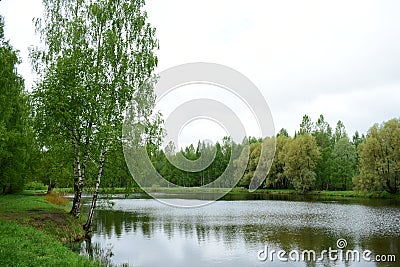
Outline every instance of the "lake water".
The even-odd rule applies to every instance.
[[[101,254],[115,265],[129,264],[129,266],[158,267],[185,267],[244,266],[248,267],[275,266],[400,266],[400,204],[386,201],[313,201],[261,200],[224,200],[199,208],[176,208],[164,205],[152,199],[138,197],[127,199],[117,197],[112,199],[113,206],[99,205],[94,221],[94,232],[91,242],[83,242],[81,246],[81,254]],[[397,262],[377,262],[373,259],[384,259],[393,261],[394,254]],[[273,250],[277,251],[282,250],[281,261]],[[308,251],[315,251],[316,259],[312,258],[313,253]],[[358,261],[356,251],[361,255]],[[252,196],[243,198],[261,198]]]

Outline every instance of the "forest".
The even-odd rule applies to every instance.
[[[399,175],[400,123],[399,119],[393,119],[381,124],[376,124],[371,127],[366,135],[357,131],[350,139],[343,123],[339,121],[334,129],[326,122],[322,114],[315,123],[308,115],[304,115],[298,131],[291,137],[285,129],[281,129],[274,138],[276,143],[275,155],[269,173],[261,188],[274,189],[294,189],[300,192],[304,192],[312,190],[333,190],[382,191],[394,193],[399,192]],[[195,186],[204,186],[222,175],[229,163],[233,150],[239,151],[238,155],[245,145],[234,143],[230,137],[225,137],[214,145],[209,145],[199,141],[196,146],[192,145],[175,152],[176,148],[167,146],[166,151],[158,148],[148,148],[148,153],[157,171],[167,180],[175,184],[188,187]],[[247,162],[246,171],[236,186],[248,188],[258,163],[263,142],[271,142],[271,138],[263,138],[249,137],[246,141],[250,146],[249,160],[241,155],[233,160],[234,167]],[[113,161],[106,170],[105,179],[108,187],[123,187],[129,179],[129,173],[123,165],[118,165],[118,162],[124,162],[122,148],[114,151]],[[199,172],[189,172],[177,169],[169,161],[179,160],[178,154],[182,153],[186,159],[193,160],[199,159],[202,153],[211,154],[212,149],[216,151],[214,160],[207,168]],[[217,184],[217,187],[229,187],[231,184]],[[116,180],[114,175],[118,170],[121,176]],[[168,158],[165,153],[169,153]],[[149,181],[149,185],[154,186]]]

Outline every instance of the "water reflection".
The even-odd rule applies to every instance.
[[[271,249],[288,251],[295,250],[313,250],[319,252],[330,247],[336,250],[336,239],[346,238],[348,245],[345,249],[370,250],[377,254],[395,254],[400,262],[400,206],[374,206],[350,203],[293,202],[285,201],[219,201],[206,207],[191,209],[175,208],[163,205],[151,199],[114,199],[115,207],[99,209],[94,220],[94,235],[91,243],[103,248],[112,247],[109,253],[111,262],[115,264],[127,263],[133,266],[260,266],[271,265],[271,262],[260,262],[257,258],[257,252],[267,246]],[[327,260],[320,262],[292,262],[286,263],[274,261],[273,266],[349,266],[400,266],[395,264],[381,264],[370,262],[331,262]]]

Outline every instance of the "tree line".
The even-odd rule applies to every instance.
[[[261,188],[274,189],[294,189],[300,192],[306,192],[312,190],[353,190],[373,192],[384,191],[394,194],[400,192],[400,119],[393,119],[380,124],[374,124],[365,135],[356,131],[350,139],[343,123],[339,119],[334,130],[327,122],[322,114],[314,123],[308,115],[303,115],[299,130],[291,137],[285,129],[281,129],[275,137],[262,139],[251,137],[246,140],[250,145],[250,156],[241,156],[233,160],[234,165],[246,164],[246,171],[236,186],[248,188],[260,160],[262,146],[274,141],[276,145],[275,154],[268,174]],[[206,146],[206,151],[216,150],[215,158],[211,165],[201,172],[187,172],[175,169],[165,156],[164,151],[160,150],[154,158],[154,164],[163,177],[176,184],[183,186],[201,186],[214,180],[224,171],[229,161],[232,149],[242,149],[245,145],[233,143],[229,137],[225,137],[221,144],[217,142],[214,148]],[[195,160],[200,157],[203,143],[199,143],[196,149],[191,145],[179,151],[188,159]]]
[[[281,129],[275,137],[262,139],[253,137],[249,137],[246,141],[250,145],[249,157],[244,153],[233,160],[234,167],[246,164],[246,171],[236,186],[248,188],[260,160],[261,148],[265,145],[272,142],[276,144],[275,154],[268,174],[261,188],[274,189],[294,189],[301,192],[312,190],[337,190],[386,191],[390,193],[399,193],[400,177],[400,119],[393,119],[381,124],[374,124],[365,135],[356,131],[350,139],[343,123],[339,119],[334,130],[327,122],[322,114],[314,123],[308,115],[303,115],[299,130],[291,137],[285,129]],[[191,145],[177,152],[168,147],[164,150],[158,149],[151,157],[153,164],[161,175],[170,182],[182,186],[203,186],[213,181],[223,173],[229,163],[233,148],[239,151],[245,147],[244,143],[240,144],[234,143],[230,137],[225,137],[220,144],[218,141],[215,145],[207,145],[203,142],[198,142],[197,147]],[[215,157],[211,164],[202,171],[190,172],[178,169],[173,165],[174,159],[179,160],[178,154],[182,154],[186,158],[193,161],[199,159],[202,154],[211,154],[215,149]],[[229,187],[233,181],[226,180],[216,185],[220,187]],[[167,157],[166,153],[172,154]]]
[[[374,124],[366,134],[360,134],[357,130],[350,139],[342,121],[338,121],[335,128],[330,127],[322,114],[314,123],[308,115],[304,115],[299,128],[292,138],[285,129],[281,129],[275,137],[265,138],[250,137],[242,143],[236,143],[229,137],[225,137],[214,145],[207,144],[199,141],[196,146],[191,145],[178,150],[171,143],[164,149],[157,147],[147,150],[154,167],[167,180],[175,184],[188,187],[195,186],[204,186],[214,181],[225,171],[231,159],[233,164],[238,167],[242,164],[246,164],[245,173],[236,186],[248,188],[259,161],[262,146],[269,142],[275,142],[276,146],[275,155],[265,181],[261,187],[268,189],[294,189],[301,192],[312,190],[355,190],[372,192],[385,191],[392,193],[399,193],[400,119],[394,119],[378,124]],[[206,158],[214,153],[214,159],[209,166],[200,171],[188,172],[175,167],[172,163],[183,159],[179,154],[192,161],[197,161],[203,154]],[[121,164],[113,171],[109,170],[105,176],[106,186],[117,187],[125,186],[129,178],[129,171]],[[114,164],[124,161],[122,149],[114,151]],[[233,181],[226,179],[215,184],[218,187],[228,187],[232,186]],[[249,144],[249,158],[240,153],[245,146],[245,142]],[[148,186],[163,186],[148,180]],[[118,171],[120,177],[114,180],[112,176]],[[241,155],[232,160],[232,154]],[[231,153],[234,149],[239,153]],[[108,167],[113,168],[111,162]]]

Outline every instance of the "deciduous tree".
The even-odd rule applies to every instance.
[[[265,187],[270,188],[283,189],[287,189],[291,187],[291,183],[284,170],[285,168],[285,153],[284,149],[287,144],[293,140],[289,137],[281,134],[277,136],[276,141],[276,145],[275,154],[271,168],[268,175],[265,183]]]
[[[346,190],[351,189],[351,179],[355,176],[357,167],[357,154],[356,150],[355,145],[351,143],[348,137],[343,137],[336,142],[332,152],[332,170],[331,174],[332,178],[332,182],[337,189]]]
[[[315,168],[316,176],[316,187],[322,190],[327,190],[332,188],[332,184],[330,180],[332,169],[332,161],[331,157],[334,141],[332,137],[332,129],[328,122],[325,119],[323,115],[320,115],[315,126],[315,130],[314,130],[313,134],[319,147],[321,152],[321,156],[317,163],[316,170]]]
[[[133,104],[130,116],[137,117],[140,122],[135,125],[146,127],[154,100],[152,85],[148,81],[157,62],[154,52],[158,47],[154,28],[146,22],[147,14],[143,11],[144,1],[112,0],[75,0],[71,1],[59,0],[43,0],[44,18],[35,22],[45,46],[43,50],[37,49],[31,53],[35,69],[40,74],[40,80],[35,90],[36,118],[42,133],[59,137],[70,142],[74,156],[73,162],[74,172],[74,199],[71,215],[80,216],[80,202],[88,159],[97,167],[95,189],[91,207],[85,229],[90,229],[104,166],[106,155],[113,143],[122,141],[120,137],[124,111],[132,100]]]
[[[293,185],[296,190],[301,192],[305,192],[313,189],[315,184],[316,175],[315,173],[315,169],[317,162],[320,157],[320,152],[314,137],[306,133],[304,133],[294,139],[290,142],[288,142],[284,149],[285,159],[285,175],[291,179]]]
[[[392,119],[380,125],[376,124],[370,128],[364,142],[360,144],[358,148],[359,152],[360,170],[360,175],[356,176],[353,181],[357,189],[371,191],[384,190],[390,193],[396,193],[400,191],[400,119]]]
[[[4,19],[0,15],[0,115],[0,185],[2,193],[11,193],[19,191],[23,189],[25,176],[27,169],[27,164],[32,146],[33,140],[33,136],[29,124],[29,112],[28,99],[27,95],[24,91],[24,83],[22,78],[17,72],[16,67],[20,62],[17,52],[5,38],[4,33]]]

